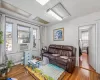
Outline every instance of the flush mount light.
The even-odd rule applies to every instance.
[[[49,22],[45,20],[41,19],[43,18],[37,17],[34,19],[32,20],[34,20],[44,24],[48,24]]]
[[[64,19],[57,14],[51,9],[50,9],[46,12],[49,14],[56,18],[56,19],[60,21]]]
[[[42,5],[44,5],[50,1],[51,0],[35,0]]]

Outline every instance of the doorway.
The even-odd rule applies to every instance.
[[[96,25],[94,24],[90,25],[84,26],[79,27],[79,67],[94,71],[96,70]]]

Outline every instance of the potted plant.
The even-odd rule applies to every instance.
[[[4,77],[5,77],[7,70],[8,69],[4,68],[0,70],[0,72],[3,78]]]
[[[13,64],[12,60],[8,60],[7,63],[7,72],[9,72],[13,65]]]

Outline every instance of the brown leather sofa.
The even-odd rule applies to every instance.
[[[59,45],[51,44],[49,47],[47,52],[42,53],[42,56],[47,57],[49,58],[49,62],[52,64],[56,65],[66,70],[67,72],[72,73],[75,67],[76,61],[76,48],[75,48],[72,46],[63,45]]]

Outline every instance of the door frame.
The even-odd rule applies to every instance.
[[[95,28],[96,32],[95,30],[96,34],[95,32],[96,36],[95,34],[96,40],[95,39],[96,43],[95,41],[96,50],[95,48],[96,52],[95,50],[96,54],[95,58],[96,66],[96,72],[98,71],[98,67],[97,63],[98,65],[97,59],[98,61],[97,53],[98,49],[97,51],[97,24],[98,26],[97,22],[93,22],[95,23],[89,24],[78,26],[78,67],[79,65],[79,47],[80,43],[79,45],[79,40],[80,36],[79,38],[80,34],[79,36],[80,32],[79,29],[80,27],[89,26],[95,25]]]

